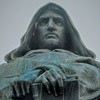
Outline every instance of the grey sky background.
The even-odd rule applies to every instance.
[[[60,5],[67,11],[70,16],[82,39],[85,45],[96,54],[97,58],[95,59],[98,61],[100,61],[100,0],[0,0],[0,64],[4,63],[4,56],[12,50],[18,47],[20,42],[20,39],[24,33],[25,33],[30,22],[36,11],[42,6],[48,3],[49,2],[54,2]]]

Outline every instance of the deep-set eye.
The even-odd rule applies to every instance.
[[[64,24],[64,20],[60,18],[54,18],[54,23],[59,26],[65,25]]]
[[[38,22],[39,25],[43,26],[47,24],[48,23],[48,19],[46,18],[40,18]]]

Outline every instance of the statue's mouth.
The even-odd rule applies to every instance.
[[[49,38],[58,38],[58,35],[55,33],[50,32],[46,34],[46,37]]]

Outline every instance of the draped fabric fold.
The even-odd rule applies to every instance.
[[[43,50],[39,49],[41,50],[35,50],[31,51],[24,56],[16,59],[16,60],[11,62],[11,63],[1,65],[0,68],[0,94],[2,94],[0,98],[2,98],[3,93],[3,89],[4,91],[6,90],[7,92],[7,89],[5,89],[9,86],[10,82],[20,78],[23,75],[30,69],[32,70],[36,70],[40,69],[44,71],[43,72],[53,69],[57,70],[61,70],[64,74],[66,77],[66,79],[74,75],[78,77],[80,88],[80,100],[89,100],[90,98],[92,99],[100,95],[100,64],[93,59],[88,57],[84,57],[76,55],[75,54],[70,52],[70,51],[65,50],[57,49],[53,51],[47,50]],[[11,93],[6,92],[8,93],[5,93],[6,96]],[[0,100],[4,100],[2,99],[0,99]],[[9,100],[8,98],[7,100]],[[85,98],[87,99],[84,99]]]

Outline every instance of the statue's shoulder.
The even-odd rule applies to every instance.
[[[22,56],[21,58],[17,58],[14,60],[8,63],[4,63],[0,65],[0,79],[2,79],[8,77],[12,77],[21,75],[24,71],[26,66],[25,65],[25,60]]]

